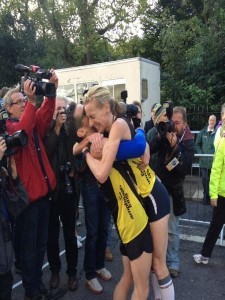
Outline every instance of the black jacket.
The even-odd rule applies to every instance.
[[[18,177],[14,180],[9,181],[9,177],[5,177],[1,176],[0,179],[0,275],[8,272],[11,268],[13,264],[13,251],[12,238],[11,225],[10,220],[11,216],[16,217],[28,206],[28,198],[27,193],[21,182]]]
[[[158,159],[155,172],[159,177],[167,189],[173,200],[173,211],[176,216],[180,216],[186,212],[186,208],[183,187],[183,183],[185,176],[191,170],[192,162],[194,156],[195,148],[194,139],[190,131],[189,127],[186,127],[183,137],[179,139],[177,144],[173,148],[169,146],[168,140],[163,138],[157,133],[153,136],[150,145],[150,153],[154,153],[158,151]],[[166,167],[175,157],[179,162],[174,168],[169,171]]]
[[[154,127],[154,123],[152,119],[150,119],[150,120],[145,122],[144,129],[146,135],[148,133],[150,129]]]
[[[176,146],[175,150],[169,146],[167,142],[165,142],[160,138],[158,134],[155,135],[149,144],[150,146],[150,153],[158,152],[158,161],[155,172],[159,177],[164,185],[175,185],[183,182],[185,175],[189,173],[191,170],[192,163],[195,151],[195,147],[194,138],[190,131],[189,127],[187,125],[185,133],[182,140]],[[173,170],[169,171],[167,170],[166,165],[175,157],[178,159],[179,163]]]
[[[64,125],[61,127],[59,136],[56,134],[54,129],[55,125],[55,120],[53,120],[51,126],[46,135],[44,141],[45,148],[52,168],[56,177],[56,187],[53,193],[52,198],[53,201],[60,200],[58,197],[59,191],[64,190],[66,191],[66,187],[65,176],[66,175],[72,174],[73,167],[72,158],[72,149],[69,145],[69,140]],[[74,190],[74,182],[73,177],[69,177],[71,186],[72,186]]]

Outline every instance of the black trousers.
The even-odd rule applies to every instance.
[[[9,272],[0,275],[0,300],[11,300],[11,294],[13,283],[13,277],[11,269]]]
[[[206,257],[211,257],[213,249],[215,245],[223,226],[224,223],[225,225],[225,198],[221,196],[218,196],[217,207],[214,207],[213,212],[212,218],[203,246],[201,252],[202,255]]]
[[[52,273],[57,273],[60,271],[61,267],[59,243],[60,224],[59,217],[63,226],[62,228],[64,237],[66,254],[67,266],[67,271],[68,276],[72,276],[76,277],[77,269],[78,254],[77,243],[75,235],[76,209],[76,196],[73,194],[68,194],[64,191],[61,191],[58,196],[58,201],[54,201],[50,202],[50,210],[49,227],[48,240],[47,253],[50,269]]]

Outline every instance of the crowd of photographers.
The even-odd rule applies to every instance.
[[[1,191],[0,212],[0,223],[8,225],[8,236],[0,238],[1,247],[6,250],[1,257],[6,266],[0,268],[0,300],[6,300],[11,299],[11,291],[13,282],[11,269],[13,262],[12,245],[15,252],[15,270],[21,273],[25,294],[24,299],[49,299],[54,298],[53,289],[57,289],[60,285],[60,272],[61,266],[59,240],[60,225],[62,225],[66,254],[68,282],[66,287],[72,291],[77,290],[77,270],[78,254],[76,232],[75,227],[77,215],[79,198],[79,181],[85,208],[85,221],[87,233],[85,248],[84,268],[86,273],[87,286],[95,293],[102,293],[102,288],[96,277],[96,274],[104,280],[111,280],[111,274],[104,266],[106,242],[111,215],[108,210],[104,207],[100,190],[95,179],[91,181],[86,169],[80,171],[72,156],[72,148],[75,142],[79,140],[75,132],[75,126],[74,113],[76,104],[65,97],[56,96],[58,80],[54,70],[42,70],[34,66],[28,67],[16,65],[17,71],[25,72],[20,85],[14,88],[3,88],[1,92],[3,108],[0,113],[1,134],[5,137],[0,139],[0,156],[4,158],[4,165],[7,169],[7,159],[16,158],[13,166],[17,167],[18,176],[13,174],[14,189],[17,197],[15,206],[21,208],[13,211],[8,196],[10,188],[5,197]],[[46,288],[42,280],[42,266],[46,250],[51,273],[49,285],[50,289]],[[36,102],[38,96],[43,96],[41,104]],[[28,77],[31,71],[36,74],[34,78]],[[18,180],[21,191],[17,192]],[[14,214],[17,218],[12,223]],[[43,77],[49,81],[42,81]],[[25,196],[22,190],[24,186]],[[23,199],[24,205],[20,204]],[[94,185],[90,185],[92,181]]]
[[[16,254],[16,262],[22,271],[22,279],[25,292],[25,299],[41,299],[50,296],[49,291],[42,282],[42,265],[46,249],[51,272],[50,287],[55,288],[59,286],[61,264],[59,256],[59,240],[60,219],[62,223],[65,243],[68,280],[68,289],[74,290],[78,287],[76,278],[78,255],[75,233],[76,214],[78,198],[76,186],[75,168],[79,171],[79,161],[74,165],[71,148],[75,141],[73,122],[74,103],[68,103],[66,98],[60,97],[55,97],[58,81],[55,73],[52,69],[48,77],[50,86],[43,85],[41,81],[35,81],[28,78],[22,82],[22,91],[18,88],[9,89],[4,97],[4,107],[9,116],[6,120],[6,131],[11,135],[16,132],[25,133],[25,137],[19,137],[18,149],[14,155],[19,176],[28,194],[29,206],[17,217],[15,239],[19,240],[19,248]],[[173,277],[177,277],[179,270],[179,233],[178,228],[179,216],[185,212],[183,185],[184,178],[191,165],[194,152],[194,141],[187,124],[186,112],[184,108],[177,108],[173,110],[172,103],[168,102],[166,107],[159,104],[155,105],[155,126],[146,134],[153,158],[157,158],[157,164],[153,162],[154,170],[167,188],[171,196],[171,214],[169,222],[169,244],[167,254],[167,261],[170,272]],[[106,246],[107,228],[111,217],[100,205],[96,207],[96,200],[92,196],[100,197],[97,185],[89,186],[92,181],[89,173],[82,174],[83,180],[81,187],[85,207],[87,238],[86,242],[84,267],[86,272],[87,283],[93,292],[101,292],[102,288],[96,280],[95,270],[99,269],[104,273],[99,274],[107,280],[111,279],[111,274],[104,268],[104,250]],[[139,102],[135,102],[131,105],[125,105],[124,113],[132,122],[135,128],[141,127],[142,108]],[[36,95],[46,95],[38,110],[36,106]],[[29,72],[23,65],[17,65],[17,69]],[[70,118],[70,126],[66,126],[66,117]],[[96,254],[96,259],[94,254],[96,247],[100,247]],[[127,93],[121,98],[126,102]],[[98,238],[104,236],[102,243]],[[104,226],[99,226],[104,219]],[[101,261],[98,253],[102,253]],[[92,197],[94,202],[90,204]],[[102,232],[97,231],[101,227]]]
[[[46,251],[51,272],[50,289],[59,288],[61,264],[59,253],[59,239],[60,221],[62,222],[66,254],[68,282],[68,289],[74,291],[77,287],[77,269],[78,255],[75,225],[79,195],[77,184],[77,173],[81,181],[80,185],[84,203],[87,238],[85,248],[84,268],[86,273],[87,286],[95,293],[102,293],[102,288],[96,277],[96,270],[99,277],[105,280],[111,280],[111,275],[104,265],[104,252],[106,247],[107,233],[111,215],[103,205],[102,196],[96,181],[89,169],[83,169],[82,158],[72,156],[72,146],[82,137],[82,133],[75,133],[75,120],[74,109],[76,104],[64,97],[56,96],[58,79],[54,70],[47,71],[35,66],[27,67],[17,64],[16,69],[25,73],[22,80],[20,87],[1,90],[3,99],[0,103],[4,108],[0,113],[0,129],[1,133],[0,142],[1,179],[0,186],[0,224],[1,228],[0,239],[0,300],[11,300],[13,258],[11,232],[10,226],[14,223],[16,229],[13,237],[17,268],[21,270],[22,280],[25,292],[24,300],[50,299],[51,291],[47,289],[42,280],[42,268],[44,257]],[[146,137],[150,147],[151,157],[151,166],[167,189],[171,197],[171,209],[169,221],[169,234],[167,254],[167,264],[171,276],[175,278],[179,275],[179,216],[186,212],[183,187],[185,177],[190,170],[195,151],[194,139],[187,124],[187,116],[185,107],[173,107],[172,102],[168,101],[162,105],[156,103],[152,108],[152,119],[145,124]],[[134,101],[132,105],[125,105],[124,113],[136,129],[141,126],[142,110],[140,103]],[[37,108],[37,96],[45,96],[39,108]],[[34,80],[28,76],[31,71],[37,74]],[[122,93],[121,97],[126,103],[127,93]],[[48,82],[42,81],[44,77]]]

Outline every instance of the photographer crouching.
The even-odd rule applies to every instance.
[[[75,233],[76,211],[76,200],[75,187],[72,166],[72,145],[70,142],[66,125],[67,121],[67,115],[66,108],[70,101],[65,97],[56,96],[56,105],[53,119],[50,128],[47,133],[44,142],[49,160],[57,180],[56,188],[52,196],[52,200],[50,202],[50,209],[49,230],[47,252],[49,264],[51,272],[51,276],[49,284],[51,288],[55,289],[58,288],[60,281],[60,271],[61,267],[59,245],[59,236],[60,226],[59,217],[62,222],[66,254],[68,282],[68,289],[72,291],[77,290],[77,279],[76,281],[78,253],[77,244]]]
[[[55,107],[55,93],[58,83],[58,78],[52,69],[49,74],[49,81],[51,89],[51,93],[47,94],[43,88],[40,93],[46,97],[38,110],[36,106],[36,95],[40,94],[35,92],[40,89],[41,84],[30,78],[26,79],[23,83],[23,94],[19,87],[13,88],[8,91],[4,97],[4,106],[10,116],[6,123],[7,131],[10,135],[19,130],[24,130],[28,137],[28,146],[20,147],[14,155],[18,174],[28,194],[30,206],[18,217],[18,221],[21,231],[21,239],[20,244],[21,248],[22,276],[23,285],[25,290],[25,295],[24,299],[28,300],[33,299],[42,299],[43,295],[48,295],[49,291],[45,287],[42,281],[42,267],[47,244],[49,213],[49,195],[54,190],[56,183],[55,176],[49,162],[44,148],[43,141],[44,136],[51,123]]]
[[[150,153],[152,154],[157,153],[157,163],[154,171],[161,180],[167,189],[171,197],[171,211],[169,221],[169,232],[167,254],[167,264],[171,276],[175,278],[179,275],[179,242],[180,240],[178,224],[179,226],[179,216],[186,212],[185,200],[184,197],[183,184],[185,176],[191,169],[192,162],[195,150],[194,139],[187,124],[186,108],[179,106],[173,108],[172,102],[165,103],[168,121],[164,122],[161,122],[157,124],[155,134],[149,135],[147,133],[147,139],[150,146]],[[157,108],[163,111],[162,107]]]

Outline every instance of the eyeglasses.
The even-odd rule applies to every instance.
[[[60,109],[66,110],[66,107],[64,106],[59,106],[55,109],[58,110],[62,110]]]
[[[23,99],[18,99],[17,101],[13,102],[11,102],[10,106],[17,105],[22,105],[22,104],[27,102],[27,99],[25,98]]]

